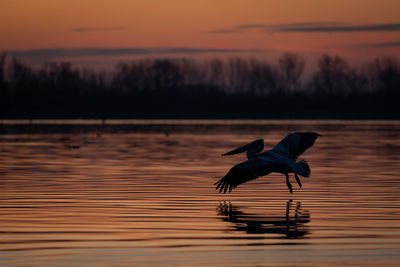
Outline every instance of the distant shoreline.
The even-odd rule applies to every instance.
[[[400,119],[292,119],[286,118],[288,119],[0,119],[0,125],[67,125],[91,125],[98,126],[105,125],[109,126],[118,125],[274,125],[291,124],[295,125],[308,124],[333,124],[331,125],[340,124],[368,124],[372,123],[377,124],[400,124]]]
[[[396,131],[400,131],[400,120],[377,120],[365,119],[361,120],[341,119],[231,119],[104,119],[62,119],[4,120],[0,120],[0,136],[19,134],[61,134],[65,133],[74,134],[95,134],[97,137],[103,133],[111,134],[118,133],[144,133],[161,134],[167,137],[171,134],[180,133],[189,133],[208,134],[228,132],[247,133],[257,134],[274,130],[301,131],[322,131],[328,127],[334,129],[339,128],[344,130],[349,129],[357,129],[363,131],[367,131],[381,129],[389,129]]]

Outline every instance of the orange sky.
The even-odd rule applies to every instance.
[[[382,55],[400,56],[400,0],[284,0],[280,1],[258,0],[82,0],[57,1],[50,0],[0,0],[0,51],[59,48],[155,48],[159,47],[239,49],[251,50],[256,49],[257,53],[264,54],[275,52],[292,51],[306,54],[337,53],[349,58],[367,59]],[[302,29],[303,23],[314,23],[311,29]],[[239,30],[238,25],[250,25],[258,26]],[[284,29],[287,25],[297,27],[295,31]],[[364,28],[372,25],[377,27],[373,30]],[[387,30],[388,23],[396,29]],[[343,27],[335,30],[331,30],[338,25]]]

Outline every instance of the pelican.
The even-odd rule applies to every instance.
[[[305,177],[309,177],[311,172],[308,164],[304,159],[297,161],[297,159],[302,153],[313,145],[316,139],[323,135],[313,132],[296,132],[289,134],[283,139],[271,150],[260,153],[264,148],[264,143],[263,139],[256,140],[246,145],[221,155],[223,156],[232,155],[244,152],[247,152],[247,160],[232,167],[224,177],[214,184],[219,192],[230,192],[239,185],[270,173],[275,172],[286,175],[286,183],[291,195],[293,192],[293,188],[289,180],[289,173],[293,173],[300,188],[302,185],[298,175]]]

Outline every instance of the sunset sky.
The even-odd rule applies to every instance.
[[[324,53],[341,55],[350,61],[359,62],[386,55],[400,57],[400,0],[284,0],[280,1],[258,0],[83,0],[56,1],[52,0],[0,0],[0,49],[35,63],[57,60],[70,60],[77,63],[100,64],[106,59],[119,60],[128,60],[136,57],[159,56],[165,57],[186,56],[205,57],[211,55],[234,55],[270,58],[274,59],[285,51],[297,52],[307,58],[315,58]]]

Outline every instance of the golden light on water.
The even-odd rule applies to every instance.
[[[135,128],[99,128],[95,125],[91,128],[70,125],[48,133],[10,133],[0,135],[0,173],[1,177],[0,220],[1,237],[0,262],[4,265],[26,265],[54,266],[65,262],[71,265],[158,265],[162,263],[173,265],[262,265],[267,263],[275,265],[326,266],[339,263],[349,265],[396,265],[399,261],[399,182],[396,175],[399,171],[400,148],[398,124],[385,122],[319,123],[311,120],[309,124],[293,124],[284,122],[254,125],[192,125],[191,129],[183,125],[167,126],[145,125]],[[290,131],[309,130],[309,126],[323,135],[312,148],[302,156],[309,161],[312,172],[311,179],[302,179],[303,188],[294,187],[294,194],[289,194],[282,175],[272,174],[240,186],[230,194],[218,194],[212,185],[234,165],[243,160],[243,155],[222,158],[220,154],[248,141],[263,137],[267,148],[271,147]]]

